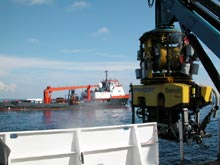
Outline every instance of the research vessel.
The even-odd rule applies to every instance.
[[[74,109],[97,108],[113,108],[125,106],[127,104],[130,95],[125,93],[124,89],[121,83],[116,79],[109,79],[108,76],[107,71],[105,71],[106,75],[106,79],[95,85],[91,85],[71,86],[55,87],[47,86],[43,93],[44,93],[43,99],[25,99],[11,100],[0,102],[0,110],[45,110]],[[63,91],[65,90],[69,91],[67,97],[58,97],[54,99],[52,97],[52,93],[56,91]],[[77,92],[77,90],[82,92]]]

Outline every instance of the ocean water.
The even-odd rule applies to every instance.
[[[116,125],[127,124],[131,124],[131,110],[124,108],[115,108],[113,109],[84,109],[72,110],[36,111],[8,111],[0,112],[0,132],[16,131],[37,130],[55,129],[75,128]],[[212,119],[206,130],[210,133],[212,133],[212,137],[205,139],[203,145],[194,144],[190,145],[184,144],[184,152],[185,164],[197,164],[205,161],[216,160],[217,156],[217,123],[216,119]],[[180,164],[180,152],[179,143],[167,141],[168,140],[159,139],[159,157],[161,165],[171,165]],[[211,109],[208,107],[201,110],[201,118],[205,117],[203,116]],[[141,120],[136,118],[136,123],[141,123]]]

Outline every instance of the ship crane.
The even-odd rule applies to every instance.
[[[140,68],[136,69],[136,78],[140,80],[140,85],[130,85],[131,96],[132,116],[132,122],[135,123],[135,117],[138,116],[144,122],[158,122],[159,137],[170,140],[179,141],[179,129],[180,125],[179,122],[181,118],[183,129],[183,138],[184,142],[195,141],[202,144],[202,139],[211,135],[206,132],[207,125],[213,115],[214,118],[218,109],[218,93],[210,86],[200,85],[193,80],[193,75],[198,74],[200,60],[214,84],[220,94],[220,75],[208,55],[200,44],[200,39],[219,59],[220,57],[220,5],[212,0],[155,0],[155,29],[144,33],[140,38],[140,46],[138,51],[137,58],[140,64]],[[210,105],[211,109],[204,119],[200,121],[200,113],[206,105]],[[147,0],[151,8],[154,4],[154,0]],[[176,22],[180,24],[179,29],[175,28]]]
[[[52,96],[52,92],[57,91],[70,90],[81,89],[86,88],[87,90],[87,99],[89,102],[91,98],[90,91],[91,88],[95,88],[99,86],[97,85],[86,85],[84,86],[69,86],[59,87],[55,87],[47,86],[47,87],[44,91],[44,103],[46,104],[50,104],[52,99],[51,98]]]

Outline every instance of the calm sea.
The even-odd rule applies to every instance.
[[[0,132],[16,131],[35,130],[55,129],[74,128],[83,127],[106,126],[112,125],[131,124],[131,109],[119,108],[117,109],[90,109],[66,110],[44,111],[16,111],[0,112]],[[207,132],[214,134],[210,139],[204,139],[203,145],[199,145],[195,144],[190,145],[184,144],[184,152],[185,164],[194,164],[210,160],[215,160],[217,157],[217,124],[216,119],[212,119],[210,124],[207,128]],[[179,164],[180,155],[179,152],[179,143],[171,142],[165,140],[159,139],[159,147],[160,163],[161,165],[174,164]],[[201,110],[201,119],[211,108],[207,107]],[[141,121],[137,119],[137,123],[140,123]]]

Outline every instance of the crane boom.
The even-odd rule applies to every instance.
[[[98,86],[96,85],[87,85],[83,86],[71,86],[55,87],[47,86],[47,87],[44,91],[44,103],[48,104],[51,103],[51,95],[53,91],[57,91],[70,90],[80,89],[87,88],[88,96],[89,101],[90,99],[90,88],[94,88]]]

